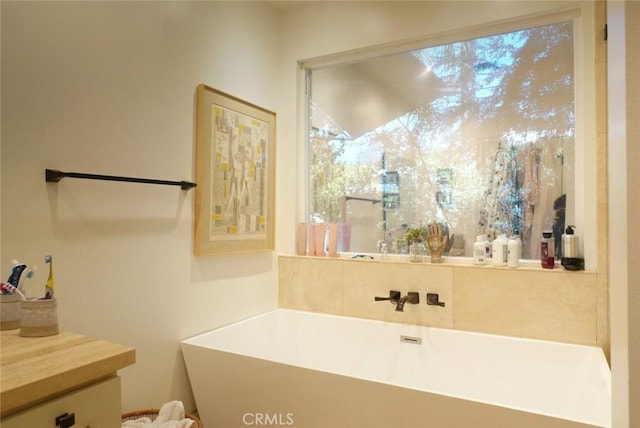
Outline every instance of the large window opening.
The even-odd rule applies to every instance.
[[[350,250],[356,252],[377,252],[382,241],[399,253],[405,251],[405,230],[438,221],[446,225],[453,239],[446,253],[450,256],[471,256],[476,235],[519,234],[523,242],[523,258],[539,259],[539,241],[543,230],[553,230],[558,240],[563,227],[574,222],[575,188],[575,156],[574,25],[572,19],[529,28],[346,62],[306,69],[308,86],[310,221],[347,223],[351,225]]]

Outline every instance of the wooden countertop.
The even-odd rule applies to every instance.
[[[70,332],[61,332],[56,335],[45,337],[19,337],[19,329],[1,331],[0,352],[0,416],[5,416],[42,401],[68,392],[79,387],[116,374],[118,370],[135,363],[135,349],[122,345]]]

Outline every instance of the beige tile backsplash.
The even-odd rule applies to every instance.
[[[434,266],[427,270],[428,265],[405,262],[402,269],[398,269],[398,263],[393,263],[370,261],[361,261],[357,262],[343,261],[343,314],[349,316],[378,319],[397,322],[408,322],[416,324],[451,328],[453,324],[451,304],[452,300],[452,269],[448,267]],[[374,302],[374,296],[387,297],[390,290],[398,290],[404,295],[408,292],[418,292],[420,296],[420,303],[416,305],[408,304],[404,305],[404,312],[395,312],[395,306],[388,302]],[[445,302],[445,307],[433,306],[426,306],[426,292],[440,293],[440,301]]]
[[[301,257],[279,257],[279,305],[283,307],[324,313],[343,314],[343,275],[342,271],[344,263],[339,260]]]
[[[374,319],[522,337],[595,345],[599,343],[598,335],[607,333],[598,329],[608,317],[607,308],[598,304],[598,276],[592,272],[569,272],[559,269],[551,271],[524,267],[515,269],[454,264],[410,263],[406,261],[390,262],[292,256],[279,256],[279,301],[280,307]],[[403,312],[396,312],[394,305],[384,301],[374,302],[374,296],[388,296],[389,290],[398,290],[404,295],[410,291],[420,292],[419,305],[406,304]],[[427,292],[439,294],[440,301],[445,302],[445,307],[426,305]]]
[[[558,271],[550,272],[540,270],[518,271],[509,269],[486,268],[488,269],[457,268],[454,277],[455,290],[454,307],[455,318],[454,327],[459,329],[571,342],[596,344],[596,285],[595,274]]]

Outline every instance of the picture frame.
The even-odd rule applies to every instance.
[[[231,254],[271,251],[275,250],[275,185],[276,113],[203,84],[199,84],[196,94],[196,176],[194,250],[196,256]]]

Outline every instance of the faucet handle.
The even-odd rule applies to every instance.
[[[445,307],[445,302],[440,302],[439,299],[439,294],[435,293],[427,293],[427,305],[435,305],[443,307]]]
[[[374,301],[386,301],[397,302],[401,297],[401,292],[392,290],[389,293],[389,297],[377,297],[379,296],[374,297]]]

